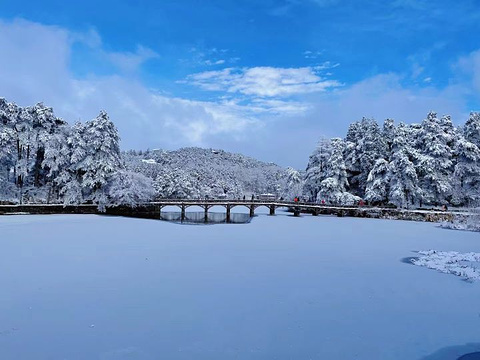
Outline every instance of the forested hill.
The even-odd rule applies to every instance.
[[[272,163],[267,163],[239,154],[231,153],[221,150],[188,147],[173,151],[153,150],[143,152],[131,151],[122,154],[127,168],[131,171],[140,173],[152,179],[157,194],[161,197],[188,197],[192,198],[215,197],[240,198],[246,195],[265,193],[272,193],[282,196],[289,197],[295,192],[296,196],[301,193],[301,175],[293,169],[285,169]]]

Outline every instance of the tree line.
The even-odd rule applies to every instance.
[[[149,180],[142,175],[127,171],[120,156],[119,137],[118,131],[105,112],[101,111],[97,117],[84,123],[79,122],[71,126],[65,121],[55,116],[52,108],[41,103],[27,107],[21,107],[0,98],[0,201],[17,203],[53,203],[76,204],[87,203],[98,204],[101,209],[110,204],[128,204],[150,199],[153,193]]]
[[[212,149],[186,148],[171,152],[157,150],[142,152],[120,152],[120,139],[117,129],[104,110],[92,120],[71,125],[54,114],[53,109],[41,103],[23,108],[0,97],[0,202],[29,203],[97,204],[101,207],[124,204],[133,205],[159,198],[185,197],[194,198],[214,197],[239,198],[246,194],[268,192],[287,199],[302,195],[312,201],[333,204],[354,204],[362,200],[374,205],[392,205],[402,207],[433,205],[471,206],[480,202],[480,113],[472,112],[463,126],[454,126],[449,116],[438,117],[433,111],[419,124],[395,124],[392,119],[385,120],[382,127],[374,120],[365,118],[350,125],[345,138],[321,139],[311,155],[306,170],[283,169],[274,164],[266,163],[240,155]]]
[[[365,118],[350,125],[345,138],[321,139],[310,157],[304,178],[303,193],[312,201],[340,204],[354,204],[362,199],[374,205],[383,205],[390,204],[401,207],[437,205],[471,206],[480,202],[480,113],[472,112],[463,126],[455,127],[448,115],[439,117],[433,111],[419,124],[410,124],[400,123],[396,126],[392,119],[385,120],[382,127],[374,120]]]

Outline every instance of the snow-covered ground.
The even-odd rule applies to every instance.
[[[480,281],[466,282],[455,276],[409,264],[401,259],[418,255],[415,251],[434,249],[441,251],[480,252],[480,237],[479,233],[444,230],[430,223],[351,218],[303,216],[299,218],[282,214],[273,217],[259,215],[250,224],[236,225],[189,226],[151,220],[87,215],[21,216],[1,216],[0,222],[0,359],[43,360],[49,359],[88,360],[137,359],[199,360],[223,359],[382,359],[454,360],[463,354],[480,350]]]
[[[428,251],[419,251],[419,257],[411,260],[415,265],[422,266],[439,271],[444,273],[456,275],[471,281],[480,279],[480,253],[468,252],[470,253],[459,253],[455,251],[445,251],[428,250]]]

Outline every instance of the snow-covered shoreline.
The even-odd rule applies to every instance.
[[[419,251],[418,253],[420,256],[411,260],[414,265],[425,267],[449,274],[455,275],[471,281],[480,279],[480,270],[478,266],[480,266],[480,253],[471,252],[467,253],[461,253],[454,251],[443,251],[430,250],[426,251]]]

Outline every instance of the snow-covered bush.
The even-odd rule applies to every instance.
[[[455,214],[452,221],[444,222],[441,225],[441,227],[449,229],[461,230],[476,231],[480,232],[480,208],[475,208],[477,209],[473,209],[467,210],[468,214]]]
[[[419,257],[411,260],[414,265],[421,266],[436,270],[444,273],[453,274],[468,280],[476,280],[480,279],[480,269],[476,266],[480,264],[480,253],[460,253],[452,251],[448,252],[432,250],[426,251],[419,251]]]
[[[0,202],[13,203],[17,203],[18,201],[17,189],[14,183],[8,181],[4,178],[0,177]]]
[[[108,197],[109,199],[108,204],[113,206],[126,205],[134,207],[140,204],[148,202],[153,200],[155,194],[152,180],[141,174],[124,170],[120,170],[114,174],[113,179],[109,187]]]
[[[288,166],[287,170],[287,178],[286,185],[281,194],[282,197],[287,200],[292,200],[296,197],[302,194],[303,185],[303,181],[302,176],[300,172]]]

